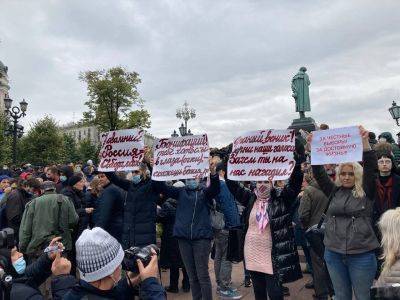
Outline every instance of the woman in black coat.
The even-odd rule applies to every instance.
[[[300,146],[295,155],[296,165],[287,185],[282,190],[273,188],[272,182],[262,181],[257,182],[254,192],[236,182],[228,180],[227,184],[231,192],[238,201],[246,207],[245,213],[245,229],[246,235],[244,249],[246,264],[246,268],[250,271],[256,300],[266,300],[268,295],[270,300],[283,300],[282,284],[295,281],[302,277],[292,223],[292,213],[291,206],[300,191],[303,177],[300,165],[304,158],[304,147]]]
[[[190,292],[190,285],[188,275],[182,261],[179,249],[178,240],[173,237],[173,229],[175,221],[177,202],[176,200],[170,198],[161,206],[161,210],[159,211],[157,221],[162,224],[163,227],[161,239],[160,260],[160,267],[170,270],[170,285],[165,289],[171,293],[178,293],[179,291],[178,285],[179,277],[179,270],[181,267],[183,275],[182,286],[184,292]],[[179,182],[174,185],[176,187]]]

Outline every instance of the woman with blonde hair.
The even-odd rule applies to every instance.
[[[324,257],[331,278],[335,293],[335,300],[351,300],[353,292],[358,300],[369,299],[369,291],[374,279],[377,267],[377,263],[374,250],[379,247],[379,243],[375,235],[372,224],[372,215],[376,190],[377,171],[378,167],[376,154],[371,148],[369,142],[369,133],[360,125],[360,133],[363,145],[363,168],[358,162],[341,163],[337,168],[335,183],[329,178],[323,166],[317,165],[312,166],[314,177],[322,191],[330,200],[326,214],[326,221],[324,241],[325,249]],[[312,134],[307,139],[310,146]]]
[[[378,285],[383,285],[387,284],[400,283],[400,214],[400,208],[398,208],[389,210],[384,213],[381,218],[378,224],[382,237],[381,244],[383,253],[382,258],[384,259],[383,268],[380,276],[378,280]]]

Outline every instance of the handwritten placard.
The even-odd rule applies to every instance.
[[[355,126],[351,127],[348,127],[326,130],[317,131],[313,132],[313,137],[311,145],[311,164],[315,165],[332,164],[348,162],[354,162],[361,161],[363,149],[359,128]]]
[[[135,129],[127,129],[123,130],[113,131],[102,133],[101,136],[101,141],[102,145],[99,156],[100,156],[100,162],[98,170],[103,172],[122,171],[137,170],[144,156],[144,131]]]
[[[294,130],[264,130],[249,132],[235,139],[233,143],[232,153],[230,155],[228,163],[228,178],[237,181],[247,181],[284,180],[290,177],[295,165],[293,157],[293,153],[295,149],[295,134]]]
[[[196,135],[181,137],[159,139],[154,146],[154,164],[153,168],[152,179],[158,181],[163,181],[194,178],[198,177],[203,178],[209,175],[209,148],[207,134],[202,135]]]

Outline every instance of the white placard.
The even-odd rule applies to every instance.
[[[245,133],[234,140],[232,152],[230,155],[228,163],[228,178],[237,181],[261,181],[284,180],[290,177],[295,165],[293,154],[295,150],[295,134],[294,130],[278,130],[271,129],[267,130],[262,130]]]
[[[144,157],[144,130],[132,129],[126,129],[122,130],[106,132],[101,134],[101,139],[102,145],[99,156],[100,156],[100,162],[98,170],[104,172],[137,170]]]
[[[154,162],[152,175],[152,179],[156,181],[164,181],[195,178],[198,177],[203,178],[209,175],[209,148],[207,134],[196,135],[172,138],[159,139],[154,146]]]
[[[313,137],[311,145],[311,165],[337,164],[340,163],[361,161],[362,159],[363,148],[361,135],[358,127],[354,126],[327,130],[322,130],[313,132]]]

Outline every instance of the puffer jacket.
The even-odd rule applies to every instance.
[[[267,211],[269,216],[272,242],[272,248],[271,257],[274,274],[278,274],[278,278],[281,283],[293,282],[303,277],[302,276],[299,260],[292,222],[292,205],[300,191],[303,177],[299,161],[296,165],[290,178],[288,183],[279,194],[274,188],[271,192],[271,199]],[[256,201],[256,196],[252,191],[235,181],[227,180],[228,187],[234,196],[240,203],[246,207],[244,212],[245,216],[245,233],[248,230],[250,214]]]
[[[171,198],[177,200],[176,218],[173,232],[173,236],[179,239],[195,240],[202,239],[213,239],[213,231],[211,226],[210,211],[212,200],[220,192],[220,183],[218,175],[211,176],[210,185],[207,189],[200,186],[197,189],[193,190],[183,187],[179,188],[167,185],[163,182],[153,181],[155,188],[167,198]]]
[[[324,242],[326,248],[332,251],[343,254],[359,254],[374,250],[380,246],[374,232],[372,218],[374,204],[373,202],[376,191],[377,165],[377,158],[374,150],[363,152],[363,163],[364,167],[363,174],[363,188],[366,195],[362,198],[355,198],[351,189],[336,186],[329,178],[323,166],[312,166],[314,177],[321,189],[327,197],[331,197],[331,201],[327,213]]]
[[[154,189],[152,185],[152,181],[148,179],[142,180],[136,185],[132,181],[121,178],[114,173],[107,172],[106,175],[111,182],[127,192],[126,199],[124,202],[124,210],[122,240],[121,244],[124,250],[133,246],[143,247],[152,244],[156,244],[156,228],[157,204],[161,204],[161,199],[159,194]]]
[[[220,180],[220,192],[215,198],[216,201],[219,208],[224,215],[224,220],[226,229],[231,229],[236,228],[241,226],[240,216],[236,202],[234,197],[229,190],[227,185],[224,180]]]

